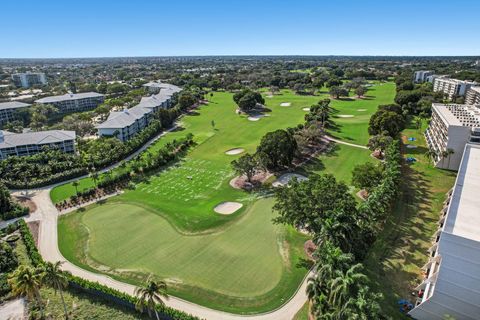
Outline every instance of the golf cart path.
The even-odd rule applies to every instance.
[[[342,140],[336,139],[328,135],[323,136],[328,140],[331,141],[341,144],[350,146],[359,148],[366,149],[368,150],[369,149],[365,146],[355,144],[346,142]]]
[[[40,253],[45,260],[50,262],[63,261],[62,269],[69,271],[76,276],[105,285],[109,287],[128,294],[134,295],[135,286],[115,280],[108,276],[88,271],[81,268],[66,260],[59,251],[58,244],[57,223],[59,212],[50,200],[50,195],[51,188],[43,188],[31,192],[30,194],[37,207],[36,211],[25,219],[27,222],[32,221],[41,221],[38,236],[38,245]],[[312,274],[309,274],[304,280],[292,298],[281,307],[269,313],[253,315],[237,315],[215,310],[192,303],[182,299],[171,296],[166,302],[167,306],[177,309],[204,319],[217,320],[291,320],[294,316],[307,300],[306,290],[307,282],[307,278]]]

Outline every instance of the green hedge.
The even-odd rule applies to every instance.
[[[70,286],[81,289],[87,293],[96,295],[110,301],[134,308],[134,304],[139,300],[135,297],[103,285],[71,275],[69,275]],[[43,264],[44,262],[36,246],[32,235],[26,223],[25,223],[23,219],[19,221],[19,228],[24,242],[27,249],[27,253],[31,260],[33,265],[36,266]],[[189,320],[199,320],[199,318],[169,307],[160,305],[156,305],[156,309],[161,315],[162,319]]]

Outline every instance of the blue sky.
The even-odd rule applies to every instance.
[[[480,55],[480,18],[480,0],[445,1],[441,0],[382,0],[345,1],[331,0],[275,0],[231,0],[217,1],[155,0],[107,1],[103,0],[61,1],[14,1],[4,0],[1,4],[0,31],[0,58],[51,57],[157,56],[174,55],[338,55]]]

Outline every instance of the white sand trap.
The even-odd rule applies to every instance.
[[[407,148],[411,149],[415,149],[418,147],[416,145],[412,145],[408,144],[410,145],[406,145]]]
[[[304,108],[301,110],[305,111],[309,112],[310,110],[310,108],[308,107]]]
[[[280,106],[284,107],[288,107],[291,106],[291,103],[289,102],[284,102],[280,104]]]
[[[338,117],[343,118],[351,118],[355,116],[353,115],[338,115]]]
[[[299,181],[307,180],[308,178],[302,175],[294,173],[286,173],[281,176],[275,181],[272,184],[273,187],[277,187],[281,186],[288,185],[291,179],[295,177]]]
[[[367,111],[367,109],[357,109],[357,111],[362,112]]]
[[[220,214],[227,215],[232,214],[238,210],[243,206],[243,204],[236,202],[230,202],[226,201],[228,202],[223,202],[214,207],[214,211]]]
[[[266,95],[266,98],[273,98],[273,95]]]
[[[236,155],[240,154],[244,152],[244,149],[242,148],[236,148],[228,150],[225,153],[225,154],[230,155]]]
[[[249,116],[248,119],[250,121],[257,121],[266,116],[262,114],[257,115]]]

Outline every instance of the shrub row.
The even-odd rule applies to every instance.
[[[77,288],[87,293],[96,295],[114,303],[118,303],[133,309],[138,299],[135,297],[130,295],[97,283],[69,274],[69,285],[75,288]],[[23,220],[19,220],[19,228],[24,242],[27,249],[27,253],[33,265],[38,266],[44,263],[43,259],[39,253],[32,235],[27,225]],[[175,320],[199,320],[199,318],[169,307],[157,304],[155,309],[161,314],[162,319]]]

